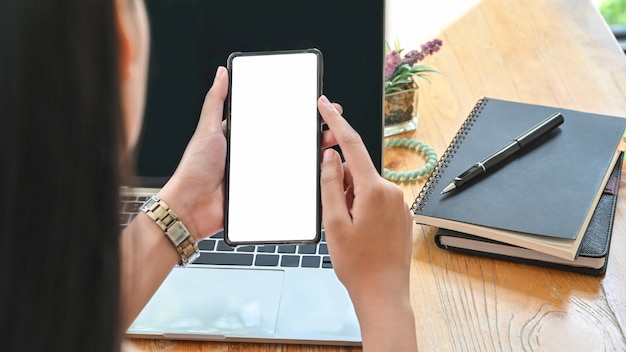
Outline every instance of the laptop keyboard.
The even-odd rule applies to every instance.
[[[243,245],[232,247],[226,244],[222,231],[198,243],[201,256],[190,266],[199,265],[215,265],[253,267],[284,267],[323,268],[332,268],[324,231],[322,231],[322,238],[318,244],[291,244],[269,245]],[[139,211],[139,207],[143,204],[148,197],[122,196],[121,201],[120,225],[124,226],[128,225]]]

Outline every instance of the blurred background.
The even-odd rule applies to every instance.
[[[593,0],[593,2],[598,8],[600,12],[612,30],[619,42],[623,50],[626,52],[626,0]]]

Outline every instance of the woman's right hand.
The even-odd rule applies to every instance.
[[[343,165],[337,152],[332,149],[326,149],[323,156],[321,178],[322,218],[332,262],[335,272],[348,291],[354,305],[360,323],[364,350],[417,351],[414,316],[410,304],[409,277],[412,248],[412,219],[401,189],[378,174],[359,135],[346,121],[326,97],[322,96],[318,102],[318,108],[331,133],[341,148],[345,161]]]

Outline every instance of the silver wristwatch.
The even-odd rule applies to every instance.
[[[199,256],[199,250],[190,233],[175,213],[171,210],[167,204],[156,195],[152,195],[139,209],[144,212],[164,231],[166,235],[176,248],[181,258],[179,265],[186,266],[196,260]]]

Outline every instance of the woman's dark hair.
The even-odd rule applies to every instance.
[[[121,112],[118,37],[114,0],[1,0],[0,5],[0,344],[3,351],[114,351],[119,349],[121,332],[118,326],[120,285],[118,207],[118,193],[124,137]]]

